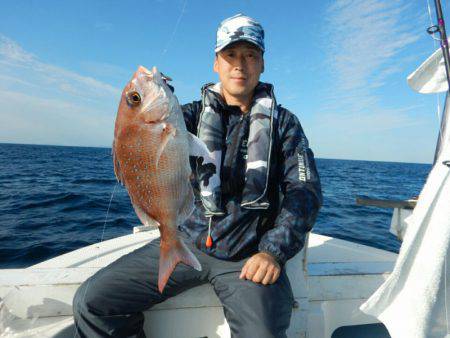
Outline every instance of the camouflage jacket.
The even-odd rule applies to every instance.
[[[246,145],[249,133],[249,114],[242,114],[238,106],[229,106],[222,100],[218,99],[215,108],[222,113],[225,132],[225,139],[223,143],[221,176],[222,188],[222,201],[227,215],[213,217],[211,232],[214,241],[211,248],[206,248],[206,240],[208,229],[208,220],[205,216],[196,177],[202,173],[197,170],[195,159],[191,158],[194,176],[193,181],[196,206],[191,216],[180,226],[180,230],[188,234],[200,250],[219,259],[232,260],[240,260],[258,252],[267,252],[276,258],[279,263],[283,264],[301,250],[304,246],[306,233],[312,229],[322,202],[321,186],[313,155],[298,118],[284,107],[278,106],[278,117],[275,121],[267,197],[270,204],[269,208],[264,210],[243,209],[240,205],[244,185],[247,149]],[[188,131],[197,135],[198,120],[202,109],[202,101],[195,101],[182,107]]]

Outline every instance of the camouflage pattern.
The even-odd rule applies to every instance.
[[[222,205],[225,214],[221,216],[214,216],[211,229],[213,244],[209,249],[205,244],[208,231],[208,220],[198,186],[199,177],[208,171],[191,158],[191,164],[196,175],[193,180],[196,207],[190,217],[179,228],[188,234],[200,250],[217,258],[228,260],[237,260],[245,258],[259,251],[269,252],[282,264],[292,257],[303,247],[306,233],[312,229],[322,202],[321,186],[312,151],[298,119],[294,114],[279,105],[276,106],[277,118],[273,118],[272,141],[268,171],[267,189],[265,194],[268,204],[267,209],[253,210],[241,206],[246,185],[247,170],[250,156],[248,147],[251,119],[249,114],[242,115],[238,107],[228,106],[220,95],[212,90],[210,104],[214,111],[220,113],[222,126],[222,163],[220,168]],[[196,135],[202,109],[202,101],[195,101],[182,107],[187,129]]]
[[[256,45],[264,52],[265,48],[264,43],[264,31],[262,27],[258,22],[251,18],[240,14],[235,15],[235,16],[228,18],[221,22],[218,28],[217,33],[215,51],[217,53],[228,45],[238,41],[247,41]]]
[[[223,214],[221,203],[220,174],[220,164],[222,156],[222,149],[223,129],[220,114],[216,113],[211,105],[211,94],[208,92],[212,91],[220,93],[220,84],[203,87],[202,93],[203,103],[203,108],[197,130],[197,137],[204,142],[208,149],[212,157],[218,165],[215,166],[215,170],[206,175],[197,173],[201,192],[201,199],[205,208],[207,216],[215,215],[219,215]],[[203,170],[205,167],[200,164],[197,169]],[[204,159],[198,159],[201,161]]]
[[[268,173],[270,169],[270,157],[272,145],[272,141],[273,121],[277,119],[278,115],[276,100],[273,93],[273,85],[260,82],[255,90],[254,104],[251,109],[250,116],[250,127],[247,145],[248,149],[248,155],[246,163],[245,185],[243,193],[243,199],[241,206],[252,209],[268,209],[269,203],[266,195],[268,182]]]
[[[249,113],[250,117],[249,137],[247,142],[248,154],[246,162],[245,184],[241,206],[251,209],[267,209],[269,205],[266,194],[268,181],[268,175],[272,142],[273,119],[277,117],[276,102],[271,85],[260,82],[255,89],[254,103]],[[203,87],[203,108],[197,129],[198,137],[204,142],[215,159],[222,159],[222,147],[224,136],[224,132],[221,114],[215,111],[212,103],[220,93],[220,83]],[[223,213],[221,203],[221,191],[220,168],[209,176],[204,174],[200,182],[201,198],[208,215],[215,215]]]

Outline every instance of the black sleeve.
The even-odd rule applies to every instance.
[[[276,219],[274,228],[265,233],[259,244],[259,251],[270,253],[282,264],[299,252],[304,246],[306,233],[311,230],[314,224],[319,210],[322,204],[322,196],[320,180],[316,167],[313,153],[297,117],[288,111],[287,116],[279,125],[280,139],[279,152],[280,156],[279,169],[280,184],[283,195],[281,210]]]
[[[194,101],[191,103],[185,104],[181,106],[181,107],[186,125],[187,130],[193,134],[197,135],[197,128],[199,116],[201,111],[202,107],[201,101]]]

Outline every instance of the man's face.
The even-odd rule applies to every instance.
[[[260,75],[264,70],[264,62],[262,52],[259,48],[252,44],[244,41],[234,43],[217,53],[214,64],[214,71],[218,73],[222,86],[222,90],[232,97],[239,99],[247,99],[252,95],[255,88],[259,81]]]

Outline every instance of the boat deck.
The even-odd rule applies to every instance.
[[[373,318],[362,313],[358,308],[387,277],[393,268],[397,254],[362,245],[313,233],[310,235],[307,253],[307,274],[303,269],[304,250],[288,262],[287,268],[298,307],[294,309],[289,336],[296,337],[307,337],[304,326],[308,323],[308,337],[341,338],[345,337],[382,338],[388,337],[386,329]],[[24,334],[16,337],[73,337],[73,322],[71,314],[71,302],[74,292],[81,282],[104,266],[147,243],[159,235],[158,229],[124,236],[76,250],[35,265],[26,269],[4,270],[0,275],[0,298],[5,295],[9,285],[19,285],[21,295],[32,301],[35,294],[40,294],[40,300],[33,300],[36,304],[31,319],[15,321],[13,330]],[[162,337],[160,332],[170,332],[174,319],[185,327],[182,335],[173,331],[171,337],[229,337],[229,329],[223,314],[221,305],[210,286],[204,285],[192,289],[157,306],[146,312],[146,322],[153,322],[151,327],[145,327],[150,336]],[[205,315],[208,319],[208,326],[199,336],[197,327],[191,323],[204,322]],[[29,315],[30,305],[24,310]],[[31,331],[26,329],[33,322]]]

